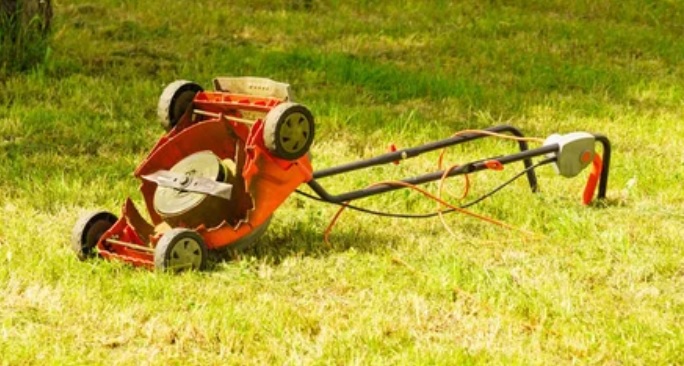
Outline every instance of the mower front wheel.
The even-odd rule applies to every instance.
[[[176,228],[170,230],[163,234],[154,251],[154,264],[157,269],[174,271],[195,270],[203,270],[206,266],[208,254],[207,246],[202,238],[196,231],[182,228]]]
[[[163,91],[159,98],[157,112],[161,124],[167,132],[170,130],[179,122],[181,118],[193,101],[197,93],[204,90],[199,84],[190,81],[182,80],[176,80],[168,85]]]
[[[84,260],[95,255],[94,249],[103,234],[108,230],[116,223],[118,219],[114,214],[107,211],[94,211],[81,216],[74,226],[72,233],[71,247],[77,255],[79,259]]]
[[[285,102],[272,109],[267,115],[265,119],[263,136],[266,147],[276,156],[287,160],[295,160],[305,155],[308,151],[313,141],[314,135],[314,119],[312,114],[307,107],[296,103],[289,102]]]

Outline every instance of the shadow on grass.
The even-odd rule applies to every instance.
[[[210,270],[222,262],[228,262],[238,260],[244,257],[253,257],[270,262],[276,266],[289,257],[323,257],[335,253],[341,253],[353,248],[357,251],[369,253],[384,249],[392,245],[398,238],[394,236],[379,235],[370,230],[346,229],[340,227],[333,231],[327,243],[324,239],[325,226],[311,223],[302,223],[295,227],[272,231],[267,233],[255,243],[248,247],[238,250],[229,249],[221,251],[214,251],[211,256]]]

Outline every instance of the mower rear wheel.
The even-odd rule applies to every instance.
[[[157,113],[161,124],[167,132],[171,130],[179,121],[193,101],[197,93],[204,90],[199,84],[185,80],[176,80],[168,85],[164,90],[160,96],[158,104]]]
[[[77,255],[79,259],[84,260],[95,255],[94,249],[103,234],[113,226],[117,222],[118,218],[112,213],[105,211],[94,211],[81,216],[74,226],[72,233],[71,247]]]
[[[202,238],[196,231],[183,228],[176,228],[170,230],[163,234],[154,251],[154,263],[156,268],[163,270],[179,271],[190,270],[203,270],[206,266],[208,254],[207,246]]]
[[[314,135],[314,119],[312,114],[307,107],[296,103],[289,102],[285,102],[272,109],[267,115],[265,119],[263,136],[266,147],[278,157],[288,160],[295,160],[305,155],[308,151],[313,141]]]

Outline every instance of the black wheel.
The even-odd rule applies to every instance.
[[[154,259],[155,267],[159,269],[175,271],[194,270],[203,270],[206,265],[208,254],[207,247],[202,238],[196,231],[182,228],[176,228],[170,230],[163,234],[156,247],[154,253]]]
[[[114,214],[106,211],[95,211],[81,216],[74,226],[72,233],[71,247],[75,252],[80,260],[84,260],[95,255],[94,249],[102,235],[114,225],[118,219]]]
[[[300,158],[307,153],[313,141],[314,135],[314,119],[312,113],[304,106],[296,103],[286,102],[277,106],[268,113],[265,120],[264,131],[264,142],[267,148],[277,156],[284,159],[293,160]]]
[[[157,112],[161,124],[167,132],[175,126],[191,104],[194,98],[197,93],[203,91],[202,87],[196,83],[184,80],[178,80],[169,84],[160,95]]]

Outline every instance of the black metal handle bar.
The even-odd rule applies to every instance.
[[[340,203],[398,189],[404,187],[393,185],[384,185],[353,191],[338,195],[330,195],[315,179],[332,176],[352,171],[415,157],[424,153],[447,147],[490,136],[485,133],[472,132],[414,147],[383,154],[376,157],[333,167],[314,172],[312,180],[307,183],[314,192],[324,200],[335,203]],[[450,171],[447,176],[453,176],[486,169],[485,161],[490,160],[496,160],[503,164],[522,160],[526,169],[532,166],[532,157],[558,150],[558,145],[553,149],[546,148],[529,150],[527,142],[519,139],[518,143],[521,153],[507,156],[481,160],[462,165]],[[402,182],[410,184],[420,184],[438,180],[444,175],[444,171],[440,171],[402,180]],[[509,133],[517,137],[525,137],[520,130],[510,125],[500,125],[485,129],[484,131],[496,133]],[[537,187],[537,179],[534,170],[530,169],[526,174],[531,190],[536,193]]]
[[[315,179],[332,176],[347,172],[384,164],[417,156],[423,153],[489,136],[491,135],[473,132],[441,140],[415,147],[384,154],[376,157],[321,170],[313,173],[313,179],[307,182],[311,189],[323,200],[334,203],[341,203],[404,188],[405,186],[398,184],[382,184],[337,195],[330,195]],[[548,154],[559,152],[559,144],[552,144],[529,150],[526,141],[519,140],[519,145],[521,152],[514,154],[494,157],[475,161],[461,165],[446,172],[447,177],[461,175],[488,169],[487,162],[494,160],[503,165],[523,160],[527,173],[528,182],[533,192],[537,192],[537,180],[534,169],[529,169],[532,165],[531,158]],[[602,170],[599,185],[598,198],[603,199],[606,195],[611,153],[610,142],[606,136],[599,134],[594,134],[595,139],[602,144],[603,150]],[[403,179],[399,181],[411,185],[416,185],[439,180],[446,175],[443,170],[410,178]],[[520,130],[508,125],[500,125],[485,129],[484,131],[499,133],[506,132],[518,137],[524,137]]]
[[[598,198],[603,200],[606,196],[607,187],[611,158],[611,145],[609,139],[605,135],[599,134],[593,134],[597,141],[601,143],[603,149],[602,168],[599,184],[598,193]]]
[[[414,147],[383,154],[376,157],[320,170],[313,173],[313,178],[318,179],[360,169],[394,162],[418,156],[424,153],[470,141],[490,136],[490,135],[474,132],[464,134]],[[508,125],[499,125],[484,129],[484,131],[496,133],[509,133],[517,137],[524,137],[523,133],[515,127]],[[527,178],[532,191],[536,193],[537,187],[537,179],[534,170],[527,171]],[[528,145],[526,141],[518,140],[520,151],[524,151],[528,150]],[[524,160],[524,165],[526,169],[532,166],[532,160],[528,158]]]
[[[466,174],[483,170],[488,169],[487,162],[491,160],[495,160],[503,165],[523,160],[524,161],[536,156],[540,156],[549,153],[556,152],[560,149],[557,144],[552,144],[535,149],[522,151],[522,152],[510,155],[495,157],[488,159],[467,163],[459,166],[446,173],[447,177]],[[407,187],[401,185],[383,184],[353,191],[337,195],[330,195],[314,178],[307,183],[315,193],[324,200],[333,203],[341,203],[366,197],[399,189]],[[439,180],[445,175],[445,170],[440,171],[400,180],[400,182],[406,183],[412,185],[416,185]]]

